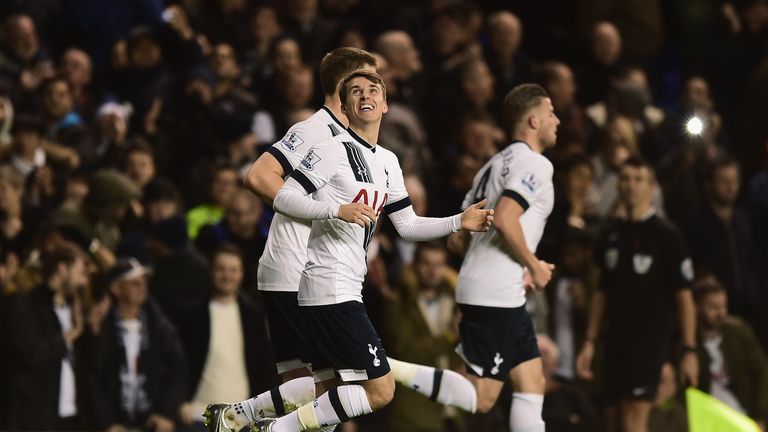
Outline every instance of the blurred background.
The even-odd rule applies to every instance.
[[[264,315],[254,283],[273,211],[240,185],[243,172],[293,124],[310,116],[323,103],[316,70],[325,52],[343,45],[374,51],[387,88],[390,111],[384,116],[379,143],[399,155],[416,214],[443,217],[457,212],[477,170],[509,140],[499,121],[502,98],[516,84],[536,81],[548,91],[560,121],[557,146],[546,155],[555,165],[556,203],[537,255],[559,266],[550,287],[529,297],[528,308],[535,318],[548,381],[544,418],[550,431],[600,431],[602,403],[598,384],[580,382],[573,371],[598,275],[593,254],[601,228],[616,210],[618,167],[633,154],[652,161],[657,175],[656,210],[683,231],[700,286],[721,285],[727,295],[727,312],[715,318],[700,312],[700,328],[737,328],[724,360],[731,379],[728,403],[764,425],[768,412],[765,348],[768,342],[768,3],[763,0],[555,0],[524,1],[214,0],[5,0],[0,3],[0,289],[0,430],[200,430],[196,409],[214,396],[199,379],[208,347],[198,323],[210,298],[236,298],[241,310],[248,394],[258,394],[277,383]],[[459,260],[439,242],[421,245],[405,242],[385,223],[370,248],[364,297],[371,317],[393,358],[463,370],[453,351],[457,338],[453,293]],[[389,409],[345,426],[344,431],[429,431],[506,430],[510,391],[490,415],[468,417],[401,389]],[[651,431],[687,430],[674,352],[663,371]],[[125,364],[125,329],[114,320],[115,310],[134,310],[147,333],[134,365]],[[88,257],[82,283],[56,273],[55,264],[72,262],[61,246],[73,245]],[[712,379],[717,369],[701,348],[701,374]],[[34,295],[46,283],[64,287],[63,295]],[[703,288],[696,300],[702,309],[710,291]],[[74,401],[59,396],[75,385]]]

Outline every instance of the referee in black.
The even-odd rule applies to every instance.
[[[602,394],[606,403],[606,423],[608,431],[648,432],[648,419],[656,393],[662,364],[669,359],[675,324],[681,324],[682,352],[680,372],[690,385],[696,386],[698,375],[698,365],[695,349],[695,309],[690,287],[693,277],[692,264],[686,250],[682,235],[675,226],[658,216],[652,204],[656,183],[652,167],[644,160],[632,156],[621,168],[619,183],[619,218],[608,225],[601,238],[596,257],[601,268],[600,289],[593,296],[585,342],[577,358],[577,373],[584,379],[592,379],[591,365],[596,338],[603,327],[604,347],[604,358],[601,372]]]

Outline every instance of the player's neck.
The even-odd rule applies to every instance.
[[[354,125],[350,124],[349,129],[359,136],[361,138],[367,142],[370,146],[375,147],[377,144],[380,126],[380,122],[374,122],[376,123],[362,124],[356,124]]]
[[[531,149],[533,151],[540,154],[544,151],[537,137],[534,134],[518,133],[513,135],[512,141],[521,141],[526,143]]]
[[[326,97],[324,102],[324,106],[328,108],[332,112],[335,117],[347,127],[349,126],[347,117],[342,113],[341,109],[341,105],[340,101],[338,97]]]

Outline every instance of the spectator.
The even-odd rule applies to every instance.
[[[314,75],[312,70],[304,66],[289,70],[278,78],[277,82],[279,90],[279,100],[277,108],[273,115],[275,123],[275,133],[279,136],[284,136],[290,126],[296,123],[296,120],[302,117],[302,113],[311,112],[311,102],[313,97],[314,87]]]
[[[208,289],[208,272],[206,260],[194,247],[189,241],[187,234],[186,220],[178,214],[153,224],[149,228],[146,244],[150,256],[153,272],[149,284],[152,296],[156,299],[162,310],[174,323],[178,322],[181,311],[204,300]]]
[[[263,4],[256,7],[251,17],[251,23],[249,27],[250,35],[249,45],[243,57],[243,71],[246,76],[254,77],[254,78],[263,76],[266,72],[268,53],[273,39],[282,32],[282,28],[279,22],[276,9],[272,6]]]
[[[23,96],[28,96],[38,88],[42,81],[54,75],[54,69],[50,60],[40,44],[35,23],[29,15],[11,15],[4,20],[2,26],[2,44],[0,44],[0,81],[3,85],[11,88],[15,92],[14,97],[18,99]]]
[[[128,143],[128,134],[130,123],[130,119],[133,113],[130,104],[119,104],[115,102],[107,102],[98,108],[96,123],[97,128],[96,147],[95,151],[97,159],[95,165],[102,168],[119,168],[122,164],[126,147]]]
[[[38,225],[42,218],[42,214],[34,207],[27,206],[24,201],[24,180],[22,175],[8,165],[0,165],[0,251],[4,262],[9,254],[13,254],[17,257],[22,257],[31,244],[37,232]]]
[[[79,114],[75,110],[75,98],[72,85],[62,75],[45,80],[41,85],[43,110],[47,139],[76,151],[82,163],[89,164],[93,163],[96,157],[94,140],[90,129]]]
[[[396,298],[386,305],[390,338],[388,342],[392,356],[402,361],[442,368],[459,365],[452,350],[457,341],[457,323],[455,311],[454,293],[457,275],[447,264],[447,252],[440,242],[420,243],[415,254],[414,264],[404,270]],[[427,399],[409,390],[397,392],[392,402],[392,419],[390,431],[443,431],[447,419],[442,406]]]
[[[592,379],[591,364],[597,339],[604,319],[610,324],[605,327],[602,373],[602,396],[606,404],[606,422],[609,430],[647,431],[649,415],[655,398],[662,365],[670,354],[674,325],[679,321],[684,352],[681,362],[681,374],[689,384],[696,386],[699,371],[695,350],[695,310],[689,286],[693,279],[693,268],[686,251],[682,236],[676,228],[655,214],[652,204],[654,189],[653,171],[648,163],[638,158],[630,158],[622,165],[619,186],[620,198],[626,212],[625,220],[617,220],[606,229],[602,236],[596,255],[600,259],[601,274],[598,291],[592,296],[589,321],[584,342],[577,358],[577,373],[584,379]]]
[[[42,256],[42,283],[35,288],[18,296],[10,308],[6,338],[9,356],[11,405],[8,411],[7,426],[10,430],[55,430],[74,431],[87,429],[89,409],[86,405],[85,373],[89,358],[83,351],[81,335],[83,328],[81,290],[88,282],[85,257],[74,245],[63,245],[55,248]]]
[[[595,431],[599,423],[596,411],[583,389],[556,375],[557,365],[562,363],[556,346],[547,343],[548,339],[540,339],[538,343],[541,356],[544,375],[546,379],[546,387],[543,406],[542,415],[549,432],[584,432]]]
[[[231,245],[222,244],[214,253],[211,259],[211,269],[212,289],[208,300],[184,312],[179,327],[189,364],[189,391],[186,402],[180,409],[181,424],[188,425],[202,420],[202,413],[208,404],[223,401],[237,401],[247,399],[250,395],[259,394],[277,385],[278,380],[270,345],[263,308],[244,294],[241,289],[244,270],[244,263],[238,249]],[[198,424],[197,429],[201,428],[203,424]]]
[[[699,342],[698,355],[701,366],[700,377],[700,387],[722,402],[735,410],[752,418],[764,429],[768,415],[768,365],[753,331],[744,321],[728,314],[728,293],[715,277],[705,277],[694,283],[694,295],[697,307],[699,328],[698,335]]]
[[[180,191],[170,182],[161,178],[157,178],[147,185],[144,190],[142,205],[144,211],[141,225],[122,238],[116,252],[118,256],[133,256],[143,263],[151,263],[149,251],[148,238],[150,232],[156,224],[179,215],[183,213],[183,206]]]
[[[736,204],[741,185],[739,164],[733,159],[725,157],[717,160],[712,164],[705,184],[706,196],[706,203],[693,218],[684,225],[687,239],[691,249],[695,267],[700,274],[712,274],[724,283],[729,298],[730,312],[755,326],[762,322],[758,308],[760,300],[759,276],[751,223],[747,212]]]
[[[417,107],[423,94],[420,85],[420,74],[423,69],[419,52],[410,36],[404,31],[395,30],[383,33],[376,39],[376,51],[384,57],[391,77],[387,82],[388,104],[399,102],[412,109]],[[381,69],[382,65],[377,64],[377,72]]]
[[[485,58],[488,62],[498,88],[498,95],[504,95],[515,86],[524,82],[530,81],[532,76],[530,60],[520,50],[521,43],[523,36],[523,29],[522,24],[518,17],[507,11],[499,11],[490,14],[487,21],[489,42],[485,52]]]
[[[210,178],[208,194],[205,202],[189,210],[186,216],[188,227],[189,239],[196,239],[200,229],[207,224],[216,224],[221,220],[224,214],[224,210],[229,206],[237,190],[238,180],[238,173],[233,167],[226,165],[218,165],[211,168]]]
[[[202,252],[211,257],[216,250],[221,246],[228,243],[233,244],[240,249],[245,266],[242,283],[242,287],[249,292],[253,292],[256,287],[256,264],[263,253],[266,242],[266,234],[268,227],[263,224],[262,218],[264,209],[258,198],[248,190],[240,188],[235,193],[221,221],[214,225],[209,225],[201,229],[196,243]]]
[[[337,22],[322,15],[319,10],[319,0],[289,0],[281,3],[285,26],[285,30],[297,36],[302,56],[313,68],[317,66],[328,48],[333,37],[336,33],[338,26]]]
[[[426,132],[418,116],[415,108],[399,102],[397,97],[391,97],[393,91],[397,94],[398,90],[394,75],[387,60],[379,54],[373,54],[376,58],[376,70],[382,78],[387,86],[389,111],[382,121],[379,136],[379,142],[398,156],[404,173],[408,174],[425,175],[431,172],[434,167],[433,156],[427,142]]]
[[[154,154],[152,147],[142,140],[137,140],[125,151],[125,163],[124,170],[127,177],[131,179],[140,190],[144,190],[156,177],[157,171],[155,163]]]
[[[579,98],[583,105],[588,106],[601,100],[607,95],[609,82],[616,77],[621,68],[622,42],[621,35],[615,25],[607,21],[602,21],[595,24],[591,27],[589,54],[588,59],[582,67],[578,77],[580,88]]]
[[[145,428],[157,432],[173,432],[175,428],[174,421],[186,393],[186,361],[179,336],[170,321],[148,297],[146,274],[148,270],[135,259],[120,259],[108,275],[109,293],[114,299],[114,304],[102,321],[93,326],[89,344],[91,366],[89,378],[92,405],[90,409],[95,429],[115,431]]]
[[[60,58],[58,68],[58,73],[66,79],[70,84],[72,90],[75,110],[86,117],[90,116],[95,108],[96,98],[91,87],[93,71],[90,56],[84,51],[78,48],[70,48],[63,53]]]
[[[121,224],[128,214],[132,207],[136,205],[136,200],[140,195],[140,190],[128,177],[114,170],[99,170],[90,177],[89,189],[90,191],[81,208],[63,207],[54,212],[53,219],[59,223],[76,227],[85,236],[89,239],[95,238],[108,249],[114,251],[121,240],[122,235]]]
[[[504,134],[502,130],[497,127],[491,117],[480,114],[467,114],[462,121],[460,140],[460,147],[461,153],[474,159],[482,166],[489,159],[498,152],[499,144],[504,140]]]
[[[589,301],[597,290],[600,270],[592,260],[594,249],[594,239],[586,232],[576,229],[569,229],[563,238],[557,267],[546,293],[550,311],[550,334],[558,349],[559,359],[554,372],[561,380],[571,381],[577,377],[575,370],[577,351],[583,344],[589,315]]]
[[[620,116],[613,119],[600,134],[600,146],[597,153],[592,157],[593,169],[593,179],[588,198],[588,206],[594,209],[598,216],[605,217],[611,214],[615,210],[619,170],[626,159],[637,152],[637,136],[629,119]]]
[[[556,116],[561,120],[558,130],[558,144],[556,148],[558,152],[565,152],[564,147],[569,148],[577,143],[583,143],[588,137],[588,129],[584,109],[576,102],[577,87],[573,73],[567,64],[554,61],[550,61],[542,64],[537,70],[538,80],[550,96]]]

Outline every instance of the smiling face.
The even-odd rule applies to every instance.
[[[345,95],[342,107],[342,111],[348,118],[351,126],[363,126],[368,124],[380,122],[383,115],[388,111],[385,90],[382,84],[375,82],[369,78],[364,76],[355,76],[343,85],[342,90]]]

